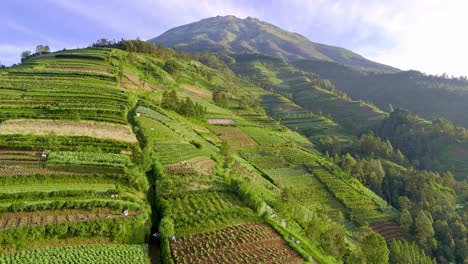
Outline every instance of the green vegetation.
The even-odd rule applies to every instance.
[[[326,263],[398,263],[411,252],[420,259],[436,258],[439,262],[462,262],[466,257],[466,220],[462,210],[466,186],[444,168],[456,158],[463,165],[463,160],[453,153],[466,141],[466,132],[442,120],[431,123],[396,111],[388,115],[370,104],[354,101],[328,81],[298,69],[281,59],[256,54],[188,54],[138,41],[109,41],[102,39],[91,48],[38,54],[25,58],[23,64],[0,71],[0,116],[3,126],[19,126],[31,118],[29,130],[13,130],[16,134],[0,135],[0,183],[5,187],[0,193],[0,240],[2,257],[38,261],[39,256],[65,255],[79,259],[93,258],[99,263],[99,254],[148,261],[145,243],[159,241],[160,248],[149,245],[149,252],[164,263],[207,262],[271,261],[277,263],[295,263],[299,261]],[[105,137],[89,131],[83,135],[74,133],[85,124],[104,124],[109,127],[118,123],[125,140],[109,130]],[[68,126],[57,135],[53,133],[39,134],[40,125],[54,124],[56,118]],[[97,245],[63,248],[70,239],[79,244],[92,244],[100,239]],[[411,242],[405,244],[391,241],[402,237]],[[436,140],[433,148],[426,148],[430,140]],[[438,172],[418,170],[437,167]],[[422,159],[424,150],[432,158]],[[453,154],[439,159],[442,152]]]
[[[13,253],[0,256],[0,263],[22,263],[26,264],[47,263],[54,263],[58,262],[63,263],[80,263],[84,262],[95,263],[136,263],[150,263],[149,258],[147,255],[147,247],[139,245],[110,245],[96,245],[42,249],[17,253]]]
[[[283,30],[275,26],[257,19],[249,17],[245,19],[241,19],[233,16],[218,16],[175,28],[155,38],[149,40],[150,43],[162,44],[179,50],[186,51],[211,53],[215,52],[222,53],[238,53],[245,52],[247,46],[249,52],[261,53],[276,56],[293,61],[299,59],[314,59],[319,60],[332,61],[372,72],[395,72],[397,69],[367,60],[359,55],[343,48],[335,47],[312,42],[301,35]]]
[[[429,75],[413,70],[394,73],[378,74],[371,74],[342,65],[331,62],[308,60],[300,60],[292,63],[298,68],[305,71],[318,74],[321,78],[331,80],[341,90],[349,94],[352,98],[369,101],[373,102],[382,109],[392,111],[392,108],[402,108],[410,110],[413,113],[430,120],[434,120],[440,118],[446,118],[459,125],[466,127],[468,126],[468,122],[462,113],[467,112],[467,108],[468,92],[467,94],[468,82],[466,76],[454,77],[450,77],[445,74],[439,76],[433,75]],[[417,97],[419,100],[412,100]]]

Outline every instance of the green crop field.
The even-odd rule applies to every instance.
[[[94,263],[98,264],[111,263],[133,263],[137,264],[151,263],[147,254],[148,249],[147,246],[139,245],[95,245],[68,247],[64,247],[47,249],[40,249],[29,251],[8,254],[0,256],[0,263],[10,264],[17,263],[31,264],[44,263],[65,263],[69,264],[78,263]]]

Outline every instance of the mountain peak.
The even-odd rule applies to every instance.
[[[232,15],[207,18],[193,23],[174,28],[155,38],[149,40],[150,43],[160,44],[171,47],[177,50],[197,52],[222,53],[241,53],[245,52],[254,53],[260,53],[281,58],[291,61],[306,59],[311,60],[320,60],[339,63],[348,66],[362,70],[377,72],[394,72],[398,71],[397,69],[365,59],[365,58],[351,51],[338,47],[331,46],[313,42],[300,34],[287,31],[269,23],[262,21],[257,18],[249,17],[242,19]]]

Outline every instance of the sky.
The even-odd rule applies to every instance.
[[[190,0],[24,0],[2,0],[0,12],[0,63],[7,65],[19,62],[21,51],[32,50],[39,44],[49,45],[54,50],[84,47],[103,37],[110,39],[134,39],[138,37],[144,40],[155,37],[174,27],[219,15],[234,15],[240,18],[253,17],[276,25],[287,30],[302,34],[314,42],[343,47],[358,53],[369,59],[405,70],[414,69],[430,74],[468,75],[468,36],[467,32],[468,18],[468,0],[394,0],[390,1],[376,0]]]

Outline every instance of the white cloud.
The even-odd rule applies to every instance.
[[[371,59],[404,69],[415,69],[434,74],[447,73],[457,75],[468,75],[468,69],[467,65],[468,57],[466,50],[468,46],[468,36],[465,28],[468,23],[468,17],[465,12],[468,8],[468,2],[461,0],[444,1],[438,0],[417,1],[419,0],[407,1],[402,0],[381,2],[373,1],[347,1],[343,9],[349,12],[338,12],[333,15],[337,25],[357,25],[356,38],[360,38],[367,29],[378,29],[380,34],[387,40],[393,42],[388,46],[380,46],[377,42],[362,43],[355,47],[355,51]]]

